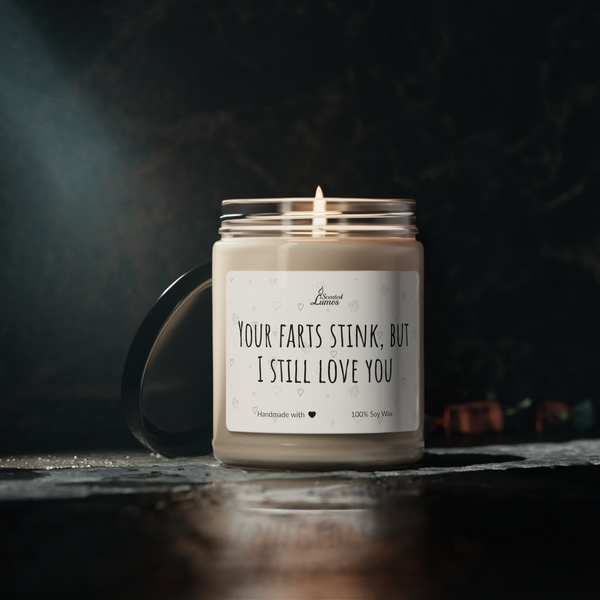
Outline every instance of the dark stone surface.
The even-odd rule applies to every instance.
[[[557,398],[569,402],[599,395],[600,271],[600,140],[600,12],[596,2],[388,2],[195,0],[23,2],[0,0],[0,278],[0,382],[2,397],[116,398],[122,365],[135,329],[158,294],[183,272],[210,259],[211,244],[217,237],[219,203],[223,198],[312,194],[319,183],[330,196],[412,197],[418,200],[418,222],[426,251],[426,309],[427,397],[431,413],[448,401],[480,399],[493,389],[505,406],[529,396]]]
[[[225,467],[211,455],[173,459],[165,458],[140,446],[136,448],[111,449],[85,448],[56,450],[50,454],[40,451],[36,452],[2,453],[0,457],[0,501],[63,499],[120,493],[127,494],[143,491],[147,493],[176,491],[181,492],[195,491],[208,484],[246,484],[277,480],[292,482],[308,478],[315,481],[351,479],[359,485],[384,478],[394,481],[413,480],[460,473],[480,473],[484,476],[489,471],[512,471],[600,465],[600,440],[581,439],[560,442],[510,443],[464,447],[428,447],[421,462],[396,470],[361,472],[351,470],[322,472],[282,471],[253,469],[249,470]]]
[[[597,598],[600,593],[598,570],[600,442],[590,440],[570,443],[480,447],[475,451],[451,449],[429,451],[425,463],[398,472],[317,474],[250,471],[220,468],[211,457],[189,461],[169,461],[147,456],[117,456],[114,467],[73,468],[56,456],[47,472],[40,461],[31,469],[19,458],[16,467],[0,467],[0,574],[3,592],[11,598],[168,598],[173,600],[253,598],[330,599],[555,598]],[[18,490],[30,500],[15,501],[9,490]],[[30,492],[45,485],[46,496]]]

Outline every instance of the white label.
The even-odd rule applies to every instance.
[[[226,335],[226,422],[228,430],[238,432],[314,434],[356,434],[413,431],[419,426],[419,276],[417,271],[232,271],[227,274],[226,289],[227,314]]]

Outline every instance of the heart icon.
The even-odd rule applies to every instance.
[[[308,414],[310,418],[314,418],[316,416],[316,412],[314,411],[309,411],[309,413]]]
[[[276,396],[280,393],[281,389],[279,386],[275,386],[274,388],[273,386],[273,392],[275,395]]]
[[[399,400],[399,395],[397,394],[393,396],[393,400],[395,404],[397,404]]]
[[[377,419],[379,423],[380,425],[383,420],[383,416],[380,415]]]
[[[298,303],[297,306],[300,311],[303,309],[304,305],[304,303]]]
[[[301,388],[297,390],[298,395],[301,396],[303,395],[304,391],[305,390]]]
[[[402,385],[405,385],[406,381],[406,378],[403,377],[401,380],[402,381]]]
[[[402,293],[401,296],[403,301],[405,300],[407,295],[406,293]]]
[[[233,366],[234,362],[234,359],[231,359],[229,360],[230,366]]]
[[[280,301],[276,301],[272,303],[275,310],[278,310],[280,308],[281,304],[281,302]]]
[[[382,330],[381,332],[380,330],[377,335],[378,335],[378,336],[380,340],[383,334]]]
[[[234,409],[237,409],[239,404],[239,400],[238,399],[234,397],[232,400],[232,404]]]
[[[318,282],[316,285],[317,288],[319,289],[323,288],[324,289],[325,284],[322,282]]]
[[[330,353],[333,359],[334,358],[335,358],[337,354],[337,351],[333,350],[331,351],[330,352]]]
[[[273,418],[273,419],[275,423],[278,419],[278,417],[276,416],[271,417]]]
[[[399,318],[399,312],[398,310],[394,310],[392,313],[393,316],[395,320],[398,320]]]
[[[258,410],[258,407],[254,406],[252,408],[253,413],[256,414]]]
[[[233,278],[230,278],[230,281],[233,282]]]

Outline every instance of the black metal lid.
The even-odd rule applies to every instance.
[[[122,380],[122,401],[128,426],[136,438],[150,449],[168,457],[203,455],[211,452],[213,417],[212,326],[212,271],[210,263],[196,268],[179,278],[161,295],[143,321],[134,337],[125,364]]]

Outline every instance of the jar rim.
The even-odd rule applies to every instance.
[[[319,198],[305,197],[282,197],[279,198],[226,199],[222,201],[222,208],[231,207],[238,205],[244,207],[258,206],[262,205],[271,206],[281,205],[283,207],[292,206],[299,209],[302,208],[314,207],[317,202],[322,203],[326,206],[344,207],[351,208],[355,210],[362,207],[371,211],[376,209],[385,210],[393,209],[402,211],[415,209],[416,203],[414,199],[398,199],[386,198],[382,199],[368,198],[354,198],[332,197]]]
[[[256,236],[289,235],[321,237],[329,237],[343,235],[357,235],[407,237],[414,237],[418,231],[415,225],[415,201],[411,199],[386,199],[329,197],[323,198],[289,197],[282,198],[229,199],[222,202],[221,228],[220,233],[225,236]]]

